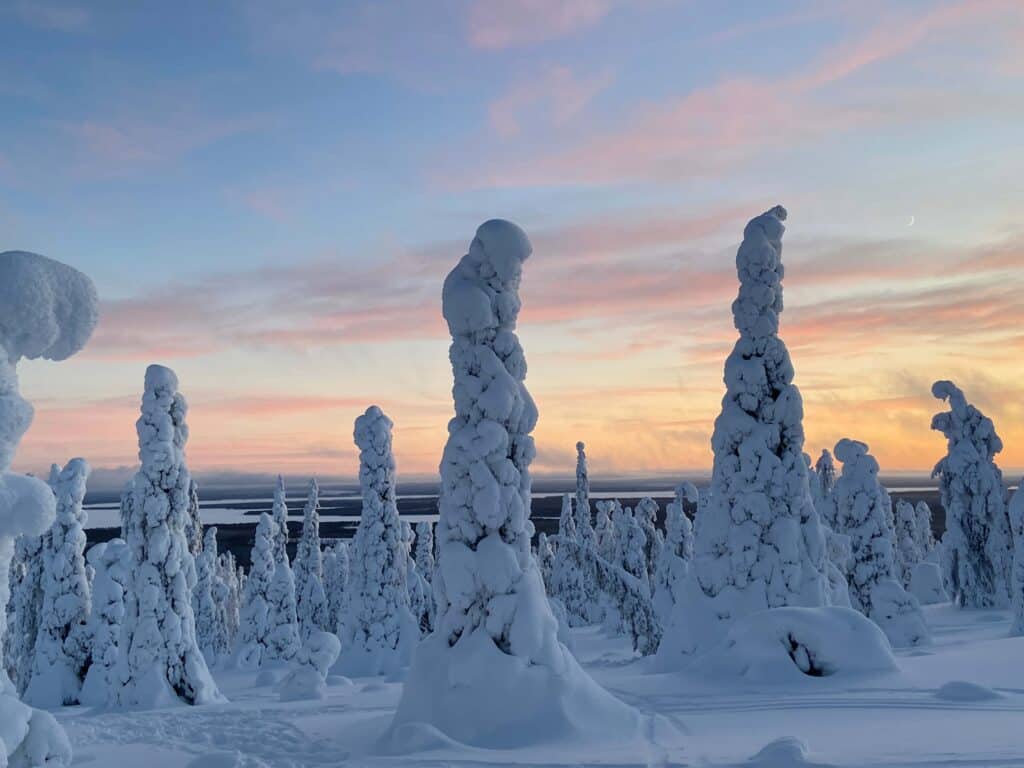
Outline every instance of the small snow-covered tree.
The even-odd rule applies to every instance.
[[[212,526],[205,531],[202,547],[196,560],[197,581],[192,594],[193,611],[195,615],[197,640],[209,667],[214,666],[228,652],[228,638],[221,606],[228,596],[218,591],[218,573],[217,560],[218,556],[217,527]]]
[[[413,553],[413,547],[415,536],[412,526],[408,521],[402,519],[401,524],[402,545],[406,560],[406,583],[408,591],[410,611],[418,623],[421,633],[425,634],[431,632],[433,617],[433,602],[429,586],[426,581],[418,571]]]
[[[268,627],[263,662],[288,662],[294,659],[301,646],[296,610],[296,593],[293,573],[286,560],[275,564],[273,577],[267,592],[267,621]]]
[[[962,391],[948,380],[933,383],[932,392],[936,398],[948,401],[951,410],[933,416],[932,428],[947,437],[947,455],[936,464],[932,475],[939,478],[941,499],[946,513],[946,548],[955,564],[953,591],[949,596],[960,606],[981,608],[1007,605],[1013,558],[1013,543],[1006,508],[1002,474],[993,459],[1004,447],[991,420],[967,402]]]
[[[189,544],[189,548],[195,559],[202,552],[204,532],[200,512],[200,504],[198,486],[195,480],[191,478],[188,493],[188,512],[186,528],[186,538]]]
[[[895,550],[897,569],[904,588],[910,588],[912,574],[916,565],[923,560],[924,555],[919,546],[916,512],[912,504],[905,500],[897,500],[895,507],[896,545]]]
[[[596,546],[596,538],[591,515],[589,475],[584,443],[581,441],[576,444],[577,453],[575,507],[577,532],[581,542],[585,545]]]
[[[322,555],[319,528],[319,489],[316,479],[311,479],[304,510],[302,534],[298,545],[294,567],[296,588],[296,612],[298,617],[301,637],[305,639],[314,631],[331,629],[328,622],[326,593],[324,588]]]
[[[929,557],[937,546],[932,525],[932,511],[928,503],[920,499],[915,506],[915,538],[918,547],[925,558]]]
[[[555,556],[550,543],[548,536],[543,532],[539,534],[536,555],[546,589],[549,595],[554,595],[553,584],[553,577]],[[559,598],[554,598],[559,600],[563,611],[567,610]],[[566,619],[568,622],[568,614],[566,611]]]
[[[613,520],[617,548],[614,564],[639,580],[642,584],[647,585],[649,594],[649,580],[647,568],[646,549],[646,535],[631,508],[620,508],[615,513]]]
[[[698,514],[695,538],[695,557],[680,601],[660,652],[665,659],[704,650],[717,643],[736,620],[757,611],[781,606],[822,606],[830,604],[825,538],[811,498],[803,454],[804,441],[802,396],[793,382],[795,372],[787,349],[779,334],[779,319],[783,308],[781,251],[786,211],[780,205],[749,221],[735,259],[741,287],[732,308],[739,339],[725,364],[726,391],[712,437],[714,460],[709,506]]]
[[[280,529],[268,514],[262,513],[256,527],[249,572],[245,579],[241,608],[236,657],[240,665],[251,668],[258,667],[263,663],[267,648],[270,629],[270,609],[269,592],[275,573],[276,534]]]
[[[430,586],[435,568],[434,545],[434,534],[432,522],[422,521],[416,525],[416,537],[415,558],[418,571]]]
[[[10,610],[13,614],[14,621],[7,635],[5,651],[7,671],[20,693],[24,693],[30,679],[43,600],[43,574],[44,566],[43,547],[46,536],[23,536],[16,539],[14,557],[12,561]]]
[[[325,554],[324,563],[325,585],[328,609],[328,630],[336,634],[341,635],[339,627],[343,614],[347,591],[350,563],[349,546],[347,542],[339,541]]]
[[[595,536],[598,554],[610,562],[614,560],[616,548],[614,530],[611,517],[615,504],[609,500],[598,500],[596,506]]]
[[[664,537],[657,527],[657,518],[659,510],[657,502],[649,496],[640,499],[634,512],[636,520],[644,534],[645,538],[644,553],[649,581],[653,589],[653,580],[664,541]]]
[[[20,440],[33,420],[33,407],[20,395],[16,367],[21,358],[61,361],[78,352],[90,338],[98,317],[98,299],[91,279],[71,267],[35,254],[18,251],[0,252],[0,649],[6,636],[10,567],[16,537],[42,535],[54,520],[56,503],[52,492],[41,480],[9,471]],[[14,766],[65,766],[71,763],[71,750],[63,730],[50,714],[22,705],[4,667],[0,667],[0,764]]]
[[[1008,514],[1015,546],[1012,575],[1010,587],[1013,612],[1013,620],[1010,633],[1015,636],[1024,635],[1024,480],[1022,480],[1010,501],[1008,507]]]
[[[898,579],[893,535],[888,525],[885,498],[877,478],[878,463],[868,452],[868,445],[844,438],[835,446],[835,455],[843,463],[842,472],[834,488],[837,517],[837,528],[850,537],[852,566],[848,575],[849,593],[852,606],[880,625],[894,646],[918,645],[929,641],[929,635],[916,599],[905,592]]]
[[[831,525],[833,521],[831,515],[833,509],[829,504],[836,479],[836,471],[832,455],[827,449],[823,449],[814,467],[813,482],[810,486],[813,501],[820,517],[825,524]]]
[[[558,628],[530,544],[530,465],[536,453],[532,433],[537,421],[537,409],[524,383],[527,362],[515,330],[520,307],[519,290],[523,263],[532,251],[525,233],[510,222],[493,220],[480,226],[466,254],[445,280],[442,310],[452,336],[449,358],[453,368],[455,413],[441,463],[440,516],[436,534],[441,549],[433,585],[438,604],[437,629],[419,645],[392,726],[391,737],[401,740],[405,723],[426,723],[462,743],[519,745],[547,734],[636,732],[637,714],[596,686],[557,637]]]
[[[290,537],[287,521],[288,517],[287,496],[283,477],[278,474],[274,492],[271,515],[275,524],[274,543],[274,557],[275,563],[288,562],[287,545]]]
[[[240,622],[241,590],[235,557],[229,550],[218,554],[216,565],[216,576],[214,586],[214,597],[220,616],[220,621],[224,630],[226,643],[225,652],[229,652],[235,645]]]
[[[79,699],[83,705],[104,706],[111,702],[112,692],[111,685],[116,682],[115,669],[119,655],[120,634],[125,615],[125,590],[129,581],[130,553],[127,545],[122,539],[116,538],[107,542],[96,544],[88,550],[87,559],[95,572],[92,588],[92,602],[90,615],[91,663],[82,686]]]
[[[693,556],[693,532],[691,522],[685,511],[686,503],[696,505],[699,495],[695,486],[688,481],[676,486],[674,500],[668,504],[666,510],[666,535],[661,546],[655,578],[653,603],[660,622],[664,625],[668,623],[676,601],[676,596],[688,572]]]
[[[406,562],[396,498],[396,468],[392,450],[392,421],[376,406],[372,406],[355,421],[354,439],[359,451],[362,513],[352,544],[350,572],[342,623],[342,654],[338,662],[339,669],[350,674],[378,674],[391,671],[408,663],[412,648],[419,636],[418,623],[410,611]]]
[[[582,544],[578,536],[572,505],[572,497],[565,493],[562,498],[562,505],[559,523],[559,532],[550,574],[550,587],[552,596],[560,600],[565,608],[569,626],[583,626],[590,622],[592,611],[590,604],[593,596],[588,592],[585,574],[586,564],[581,556]],[[581,546],[573,547],[561,547],[562,542],[571,542]],[[542,560],[540,564],[542,578],[544,564]]]
[[[80,457],[68,462],[57,479],[54,488],[56,499],[56,518],[44,540],[43,600],[34,652],[32,674],[24,696],[25,701],[36,706],[51,708],[78,703],[80,690],[90,663],[92,645],[88,626],[91,598],[84,555],[86,542],[84,527],[86,515],[82,507],[89,470],[88,464]]]
[[[159,707],[173,703],[202,704],[222,700],[198,645],[190,597],[196,577],[194,560],[188,544],[190,474],[186,466],[184,452],[189,433],[186,421],[187,403],[178,390],[178,379],[172,370],[156,364],[147,367],[140,419],[136,422],[141,466],[132,483],[131,517],[126,520],[127,543],[131,552],[130,581],[116,673],[117,681],[116,702],[123,707]]]

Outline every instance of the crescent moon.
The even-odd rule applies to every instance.
[[[907,224],[908,227],[913,227],[915,223],[915,216],[911,215]]]

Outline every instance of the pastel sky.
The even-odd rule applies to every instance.
[[[677,473],[711,467],[710,434],[723,392],[722,364],[735,339],[729,308],[736,291],[734,254],[746,220],[778,202],[788,207],[783,328],[805,402],[809,453],[849,436],[868,442],[886,471],[929,470],[945,447],[928,422],[941,405],[928,392],[934,378],[952,378],[994,421],[1007,446],[999,463],[1024,468],[1024,4],[1016,0],[798,2],[629,0],[397,0],[386,2],[55,3],[14,0],[0,5],[0,248],[33,249],[91,274],[103,298],[101,323],[87,350],[67,363],[22,363],[22,389],[38,410],[16,464],[28,471],[81,454],[101,468],[135,463],[134,425],[146,363],[173,366],[191,405],[189,457],[193,469],[355,475],[352,419],[372,402],[393,416],[400,473],[435,473],[452,409],[446,332],[440,316],[440,283],[485,218],[516,220],[531,236],[535,252],[525,269],[520,332],[530,366],[527,384],[540,405],[538,472],[571,473],[576,439],[586,439],[594,473]]]

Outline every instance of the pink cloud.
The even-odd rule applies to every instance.
[[[491,0],[474,0],[469,9],[467,21],[467,32],[470,43],[476,48],[494,50],[540,43],[567,36],[598,23],[610,12],[613,3],[609,0],[502,0],[498,3]]]
[[[518,83],[492,102],[488,109],[491,126],[501,137],[509,137],[520,133],[524,119],[534,123],[543,120],[557,127],[563,125],[583,111],[596,95],[609,86],[613,79],[609,71],[585,78],[577,77],[567,66],[548,67],[542,74]]]

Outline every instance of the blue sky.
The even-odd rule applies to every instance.
[[[956,377],[1021,439],[1021,336],[1012,294],[1024,281],[1019,241],[1024,162],[1018,133],[1024,106],[1024,11],[1017,2],[673,2],[669,0],[442,0],[423,2],[257,3],[0,3],[0,225],[5,247],[34,250],[71,263],[93,275],[104,301],[103,320],[91,347],[61,368],[25,364],[22,379],[40,414],[19,459],[29,469],[84,451],[101,467],[133,462],[132,426],[144,364],[158,361],[176,368],[193,403],[193,463],[208,468],[352,472],[351,419],[373,400],[393,413],[400,462],[411,472],[430,473],[437,464],[448,412],[449,375],[438,305],[440,281],[484,219],[500,215],[522,224],[538,247],[524,282],[523,336],[531,362],[530,384],[542,407],[539,467],[557,472],[579,437],[588,437],[595,466],[611,471],[672,471],[709,465],[708,437],[721,393],[721,364],[733,339],[727,309],[736,286],[730,260],[745,221],[778,201],[791,208],[787,253],[793,352],[808,408],[808,436],[818,447],[847,435],[872,443],[886,468],[926,468],[942,444],[928,429],[930,378]],[[1009,463],[1024,466],[1024,446],[1007,450]],[[873,415],[865,422],[843,416],[860,408]]]

